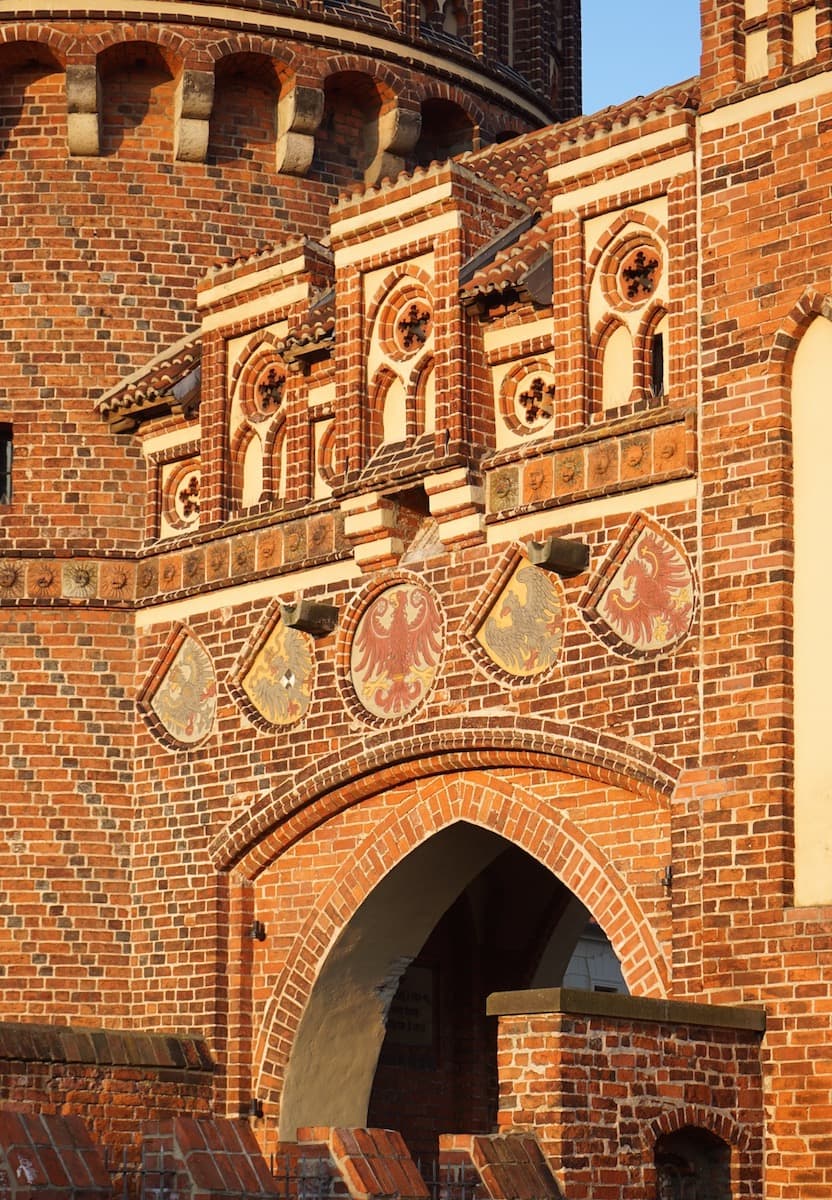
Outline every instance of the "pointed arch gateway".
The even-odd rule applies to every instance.
[[[280,1110],[280,1138],[292,1141],[301,1125],[365,1125],[372,1094],[391,1004],[403,974],[447,913],[458,922],[477,918],[459,911],[459,901],[490,872],[499,876],[506,853],[519,854],[523,862],[514,877],[549,878],[552,903],[577,902],[579,911],[588,910],[609,937],[631,991],[661,997],[667,995],[668,965],[663,948],[642,901],[598,840],[572,821],[557,803],[519,785],[512,775],[484,771],[429,778],[395,791],[395,803],[349,855],[308,907],[309,916],[296,935],[266,1007],[255,1046],[253,1080],[255,1093]],[[565,789],[599,790],[596,782],[563,777]],[[640,804],[656,809],[654,795]],[[520,986],[535,982],[529,974]]]

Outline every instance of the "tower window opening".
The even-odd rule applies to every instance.
[[[11,503],[12,495],[12,428],[10,424],[0,423],[0,504],[7,505]]]
[[[657,400],[664,395],[664,339],[662,333],[655,333],[651,339],[650,384],[651,396]]]

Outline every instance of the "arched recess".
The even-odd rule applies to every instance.
[[[827,448],[832,437],[832,405],[829,400],[829,377],[832,366],[832,323],[824,309],[807,324],[795,348],[791,378],[791,414],[793,457],[793,492],[794,578],[793,593],[794,645],[794,809],[795,831],[795,902],[799,905],[832,904],[832,770],[825,742],[832,722],[832,693],[828,684],[832,670],[832,646],[828,634],[828,594],[832,575],[826,555],[819,550],[827,538],[826,524],[832,504],[832,477],[829,472]]]
[[[442,161],[473,149],[475,136],[475,122],[461,106],[453,101],[441,98],[427,98],[421,106],[421,133],[413,152],[413,156],[417,165],[426,166],[435,161]]]
[[[228,423],[231,509],[236,514],[251,510],[259,504],[284,495],[286,478],[285,459],[288,446],[287,432],[288,428],[285,400],[286,371],[282,358],[282,343],[274,331],[260,330],[250,338],[234,363],[229,382]]]
[[[670,259],[666,228],[652,216],[634,208],[618,214],[594,245],[587,261],[585,280],[587,288],[589,325],[592,332],[589,345],[590,418],[603,418],[611,414],[624,415],[624,410],[660,403],[666,395],[672,352],[669,337],[667,286]]]
[[[328,76],[324,85],[324,112],[317,136],[312,170],[329,182],[341,187],[363,180],[366,171],[377,155],[379,148],[379,124],[384,98],[384,88],[370,76],[354,70],[349,70]]]
[[[262,441],[256,429],[243,424],[234,434],[229,445],[229,457],[232,471],[231,490],[231,511],[235,513],[251,509],[265,497],[267,472]]]
[[[244,161],[248,170],[254,167],[264,171],[274,171],[277,134],[277,112],[285,67],[266,54],[249,51],[226,55],[216,63],[214,101],[210,118],[209,161],[216,163]]]
[[[669,1108],[659,1117],[645,1124],[641,1132],[642,1164],[647,1167],[646,1178],[655,1177],[655,1193],[660,1200],[684,1200],[689,1197],[695,1200],[700,1196],[715,1200],[731,1200],[736,1196],[756,1196],[762,1194],[761,1159],[755,1143],[760,1135],[721,1111],[699,1105],[685,1104],[675,1108]],[[660,1168],[663,1160],[670,1168],[664,1182],[664,1191],[658,1190],[662,1183]],[[708,1159],[718,1168],[713,1175],[707,1168]],[[671,1185],[675,1182],[681,1183],[681,1189],[674,1192]],[[698,1165],[705,1165],[705,1170],[696,1172]]]
[[[256,1093],[281,1106],[281,1136],[294,1137],[298,1124],[364,1124],[378,1053],[385,1033],[385,1011],[403,972],[445,909],[508,842],[544,866],[587,908],[610,939],[630,988],[642,994],[666,996],[669,975],[666,956],[638,897],[598,844],[557,806],[503,777],[475,773],[421,781],[371,832],[309,906],[310,915],[285,958],[286,964],[265,1012],[255,1054]],[[315,1078],[338,1078],[340,1087],[321,1093]]]
[[[669,317],[665,305],[658,304],[650,308],[644,318],[639,329],[636,341],[637,367],[636,371],[637,385],[646,399],[651,402],[657,402],[668,397],[669,389],[668,354],[669,338]]]
[[[104,155],[118,153],[122,156],[140,156],[144,158],[153,152],[168,156],[172,153],[175,116],[176,80],[181,71],[181,63],[166,46],[150,41],[127,40],[110,45],[98,55],[97,65],[101,88],[101,151]]]
[[[0,155],[15,143],[33,139],[42,142],[46,133],[62,138],[66,137],[66,96],[63,76],[65,59],[61,50],[59,36],[34,40],[6,41],[0,45]]]
[[[627,326],[617,318],[609,317],[594,338],[591,354],[595,369],[595,377],[592,390],[593,402],[593,414],[601,417],[628,404],[633,396],[635,381],[634,349],[632,336]]]
[[[655,1166],[657,1181],[657,1195],[663,1200],[683,1200],[707,1197],[711,1200],[732,1200],[731,1175],[731,1150],[727,1143],[703,1127],[688,1125],[672,1134],[664,1135],[657,1142],[655,1154]]]
[[[442,30],[450,36],[459,38],[463,40],[470,40],[470,18],[465,0],[444,0],[442,7]]]
[[[436,431],[436,405],[435,362],[432,356],[421,362],[415,377],[415,387],[414,391],[415,401],[415,427],[416,433],[423,431],[427,433],[432,433]]]

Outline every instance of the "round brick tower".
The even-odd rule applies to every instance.
[[[122,499],[138,482],[134,447],[113,444],[94,409],[94,399],[121,377],[195,328],[194,285],[211,265],[287,236],[323,237],[328,209],[342,187],[385,177],[576,113],[579,102],[579,0],[551,0],[545,7],[515,0],[385,0],[385,4],[345,0],[239,0],[234,4],[52,6],[48,20],[38,6],[5,5],[0,21],[0,230],[4,251],[0,268],[0,421],[14,426],[15,501],[4,513],[4,542],[30,549],[134,544],[141,524]],[[99,469],[112,479],[112,493],[101,493]]]

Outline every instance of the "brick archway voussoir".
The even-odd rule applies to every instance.
[[[315,826],[341,810],[395,786],[435,776],[485,768],[536,768],[588,778],[653,797],[657,804],[664,804],[673,791],[678,777],[677,767],[647,750],[580,726],[564,726],[542,719],[491,717],[469,717],[464,725],[438,731],[432,725],[395,733],[370,731],[360,743],[339,750],[300,773],[274,794],[262,798],[224,828],[214,839],[208,849],[216,870],[233,870],[249,880],[254,878],[276,857]]]

